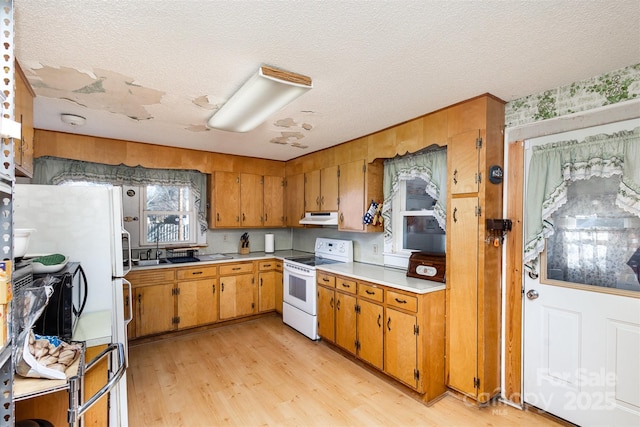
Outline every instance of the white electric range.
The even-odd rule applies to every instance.
[[[353,241],[325,238],[316,238],[314,255],[285,258],[284,262],[283,293],[283,322],[313,340],[319,339],[317,332],[317,311],[316,266],[337,263],[353,262]]]

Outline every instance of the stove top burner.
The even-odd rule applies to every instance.
[[[293,262],[303,264],[309,266],[314,266],[330,264],[339,263],[343,261],[339,261],[320,257],[310,256],[305,256],[301,257],[297,257],[287,258],[287,260]]]

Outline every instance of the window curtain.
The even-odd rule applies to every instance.
[[[34,160],[34,174],[32,182],[36,184],[58,185],[71,181],[83,181],[120,186],[125,185],[145,186],[150,185],[187,185],[194,194],[195,205],[198,213],[198,221],[201,233],[205,233],[207,229],[206,214],[206,175],[195,170],[161,169],[152,169],[139,166],[132,167],[124,165],[110,165],[52,157],[39,157]]]
[[[384,166],[383,187],[384,200],[382,210],[384,229],[385,251],[391,251],[393,231],[391,218],[392,212],[392,199],[399,189],[400,181],[421,178],[427,183],[425,191],[428,195],[437,201],[434,210],[434,215],[441,228],[446,231],[446,192],[447,170],[447,155],[446,148],[439,148],[422,153],[403,156],[385,160]]]
[[[554,230],[551,215],[567,201],[567,186],[569,182],[594,177],[610,177],[614,175],[622,175],[615,200],[617,206],[632,214],[640,217],[640,127],[630,131],[623,131],[612,134],[602,134],[589,137],[582,141],[570,140],[533,147],[528,176],[524,225],[525,239],[524,262],[528,263],[537,260],[538,255],[544,250],[545,238],[553,234]]]

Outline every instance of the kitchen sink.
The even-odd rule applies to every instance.
[[[149,260],[140,260],[134,261],[134,265],[135,264],[139,266],[149,266],[161,264],[166,264],[168,260],[164,259],[151,259]]]

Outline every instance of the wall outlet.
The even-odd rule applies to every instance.
[[[378,253],[378,246],[377,244],[373,244],[372,250],[374,255],[377,255]]]
[[[229,235],[225,234],[223,236],[223,241],[226,241],[224,242],[228,241],[228,236]]]

